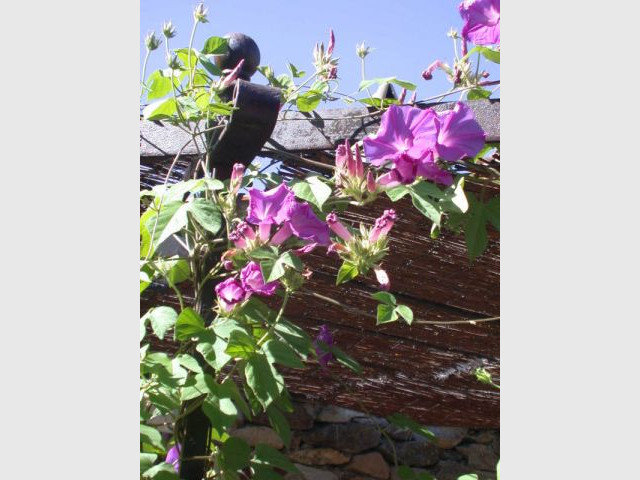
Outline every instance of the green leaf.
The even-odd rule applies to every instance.
[[[284,477],[275,471],[268,467],[258,464],[252,463],[252,467],[254,471],[254,475],[252,476],[252,480],[284,480]]]
[[[188,73],[189,65],[189,48],[181,48],[175,50],[176,54],[178,58],[182,64],[186,72],[184,73]],[[190,60],[191,64],[191,70],[195,70],[197,64],[199,60],[199,52],[195,49],[191,49],[191,56]]]
[[[248,466],[250,457],[251,449],[247,442],[237,437],[230,437],[220,448],[220,454],[219,458],[222,469],[236,471],[242,469]]]
[[[293,64],[289,63],[287,64],[289,70],[290,70],[292,77],[297,78],[305,77],[304,76],[306,72],[298,70]]]
[[[379,304],[377,307],[377,321],[376,325],[388,323],[398,320],[398,314],[393,306],[388,305],[384,304]]]
[[[154,308],[150,311],[149,316],[151,326],[154,333],[158,338],[162,340],[167,331],[175,325],[178,315],[173,308],[166,306],[162,306]]]
[[[158,458],[158,454],[144,453],[140,452],[140,472],[141,474],[150,469]]]
[[[472,261],[483,253],[488,244],[488,237],[486,227],[486,221],[483,204],[476,200],[474,195],[470,194],[469,198],[471,202],[471,207],[468,213],[464,228],[465,238],[469,258]]]
[[[436,439],[435,435],[426,428],[408,417],[400,413],[395,413],[387,417],[387,420],[392,423],[392,424],[401,428],[406,428],[417,434],[421,435],[425,437],[434,443]]]
[[[311,90],[309,90],[303,94],[299,94],[296,100],[296,105],[301,112],[310,112],[316,109],[322,100],[323,94],[322,92]]]
[[[151,243],[154,249],[165,240],[173,234],[178,232],[186,225],[187,219],[184,203],[180,201],[164,203],[158,214],[150,216],[147,220],[146,227],[149,232],[154,234]],[[157,226],[156,224],[157,217]],[[155,234],[154,232],[155,225]]]
[[[291,461],[284,455],[275,449],[263,444],[258,444],[255,448],[255,452],[253,462],[257,464],[266,465],[272,467],[278,468],[291,473],[299,473],[299,471]]]
[[[484,210],[486,219],[493,225],[496,230],[500,230],[500,197],[494,197],[485,204]]]
[[[275,333],[288,343],[297,353],[305,359],[312,349],[312,344],[311,339],[305,331],[295,325],[284,319],[282,319],[275,325]]]
[[[188,354],[181,354],[176,357],[181,365],[187,369],[193,372],[198,373],[203,373],[202,367],[200,366],[198,362],[195,358]]]
[[[411,325],[414,317],[411,308],[405,305],[398,305],[395,310],[409,325]]]
[[[284,415],[282,413],[276,406],[277,405],[271,404],[266,410],[267,415],[270,423],[273,428],[282,440],[287,449],[288,449],[291,443],[291,431],[290,426]]]
[[[402,185],[398,186],[390,189],[386,191],[387,196],[389,197],[392,202],[395,202],[402,198],[408,193],[410,193],[410,191],[406,186]]]
[[[177,113],[177,106],[174,97],[169,97],[169,98],[152,103],[143,109],[143,118],[147,121],[168,119]]]
[[[413,469],[406,465],[400,465],[397,469],[397,473],[401,480],[413,480],[416,478],[416,474],[413,470]]]
[[[301,271],[303,267],[302,261],[295,255],[288,251],[284,253],[274,262],[268,260],[261,262],[261,268],[263,273],[263,277],[267,283],[278,280],[280,278],[286,273],[285,269],[285,265],[290,267],[298,271]]]
[[[475,53],[478,52],[482,54],[488,60],[498,64],[500,63],[500,51],[494,50],[490,48],[483,46],[476,46],[470,50],[460,61],[464,61]]]
[[[224,351],[233,358],[239,358],[248,359],[256,350],[256,344],[254,339],[245,332],[241,330],[235,330],[230,333],[227,347]]]
[[[216,355],[212,343],[202,341],[197,344],[196,349],[202,356],[206,362],[217,370]]]
[[[497,480],[500,480],[500,461],[498,460],[496,467]]]
[[[360,82],[359,86],[358,91],[361,91],[375,84],[392,83],[397,85],[408,90],[412,91],[416,89],[416,85],[410,82],[400,80],[395,77],[388,77],[384,78],[376,78],[369,80],[364,80]]]
[[[396,300],[395,296],[389,293],[384,291],[380,291],[375,293],[371,295],[371,297],[387,305],[394,306],[396,305]]]
[[[228,50],[228,40],[225,38],[215,36],[211,36],[205,41],[204,46],[201,52],[203,54],[213,54],[217,55],[226,53]]]
[[[204,326],[204,321],[200,315],[190,308],[185,308],[177,318],[175,326],[175,335],[177,340],[184,341],[189,340],[193,337],[200,335],[207,332]]]
[[[488,90],[487,90],[480,87],[469,90],[467,93],[467,100],[476,100],[487,99],[491,96],[491,92]]]
[[[279,389],[269,363],[265,355],[257,354],[253,354],[247,361],[245,367],[245,375],[247,383],[257,399],[265,410],[279,397]]]
[[[160,432],[154,428],[144,424],[140,424],[140,442],[148,444],[161,450],[164,450],[164,446],[162,440]]]
[[[266,246],[255,249],[248,254],[252,259],[256,259],[260,260],[265,259],[276,260],[278,257],[278,251],[277,247],[270,246]]]
[[[198,58],[201,66],[209,73],[214,76],[220,77],[223,73],[221,69],[210,60],[208,56],[201,54]]]
[[[422,181],[410,186],[410,190],[422,198],[432,197],[436,199],[441,199],[446,197],[446,193],[434,184],[430,182]]]
[[[333,190],[317,176],[312,176],[297,182],[292,185],[292,189],[295,195],[303,200],[305,200],[314,205],[320,210],[322,210],[322,206],[330,196]]]
[[[457,477],[457,480],[478,480],[478,476],[475,474],[467,474]]]
[[[441,218],[441,213],[436,206],[434,202],[425,197],[422,197],[412,192],[412,202],[415,208],[437,225],[440,226]]]
[[[196,398],[200,397],[206,394],[210,391],[206,381],[205,380],[205,374],[199,373],[188,377],[187,381],[181,390],[180,399],[183,402]]]
[[[345,261],[340,268],[338,272],[336,281],[336,285],[341,285],[339,284],[345,283],[357,277],[359,273],[357,267],[349,262]]]
[[[178,475],[175,470],[174,466],[165,462],[159,464],[146,471],[142,476],[143,479],[158,480],[178,480]]]
[[[172,91],[172,79],[163,75],[161,70],[156,70],[149,76],[147,80],[146,85],[149,89],[147,93],[147,100],[153,100],[158,99],[163,97]]]
[[[188,204],[188,210],[193,216],[198,223],[201,226],[214,235],[218,233],[222,225],[222,219],[219,207],[209,200],[202,198],[197,198]]]
[[[294,368],[304,368],[304,364],[296,354],[296,352],[288,345],[276,339],[269,339],[262,347],[263,352],[265,353],[270,363],[278,363],[282,365]]]
[[[468,200],[464,191],[464,177],[459,177],[458,180],[445,191],[445,195],[443,203],[443,206],[446,210],[453,211],[457,213],[466,213],[469,207]],[[450,204],[453,208],[447,209],[447,204]]]

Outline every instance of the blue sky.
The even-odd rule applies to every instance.
[[[462,24],[457,9],[458,1],[447,0],[355,1],[343,1],[327,0],[314,2],[249,0],[240,1],[224,0],[211,0],[207,2],[209,23],[197,25],[194,48],[200,48],[209,36],[221,36],[230,32],[241,32],[253,37],[261,51],[261,65],[270,64],[276,74],[289,72],[286,67],[288,61],[305,71],[312,72],[312,51],[315,43],[322,41],[327,45],[329,28],[334,28],[336,39],[334,55],[341,58],[338,73],[341,93],[355,93],[361,79],[360,60],[355,53],[355,45],[363,41],[375,49],[367,58],[366,78],[393,76],[417,84],[417,98],[421,99],[445,92],[450,86],[443,73],[437,70],[432,81],[424,81],[419,74],[436,58],[450,63],[453,56],[452,40],[445,36],[451,26],[460,31]],[[170,48],[187,47],[193,22],[192,11],[198,2],[186,0],[140,0],[140,69],[145,55],[144,35],[153,29],[160,37],[162,21],[172,20],[178,31],[177,36],[170,40]],[[157,68],[165,68],[163,44],[160,49],[152,53],[147,69],[147,75]],[[480,67],[490,72],[489,80],[499,80],[499,67],[484,60]],[[251,80],[257,83],[267,83],[262,74],[256,73]]]

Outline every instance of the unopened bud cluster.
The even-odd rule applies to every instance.
[[[383,215],[376,220],[372,229],[361,224],[358,232],[353,234],[339,220],[335,212],[330,213],[326,219],[327,225],[341,240],[332,244],[329,250],[336,253],[345,261],[355,266],[359,274],[365,274],[374,269],[377,279],[383,288],[388,289],[389,281],[385,271],[380,268],[380,263],[388,252],[388,234],[397,218],[394,210],[390,209],[384,211]]]
[[[145,40],[145,44],[146,48],[148,51],[152,51],[156,50],[159,46],[161,42],[157,37],[156,38],[155,32],[151,32],[146,35]]]
[[[333,58],[333,52],[335,45],[335,38],[333,30],[331,28],[329,42],[326,50],[325,51],[324,43],[316,44],[313,53],[313,63],[319,77],[328,80],[337,78],[337,70],[339,58]]]
[[[351,197],[359,204],[369,203],[375,199],[380,189],[377,183],[372,169],[368,168],[364,168],[359,146],[355,144],[355,156],[353,153],[349,141],[345,140],[344,144],[339,145],[336,151],[335,183],[341,196]]]

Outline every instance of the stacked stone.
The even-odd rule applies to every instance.
[[[499,457],[499,430],[478,430],[456,427],[426,426],[436,437],[435,443],[406,429],[396,427],[383,418],[368,416],[361,412],[334,406],[317,406],[306,404],[294,404],[294,411],[286,415],[293,433],[287,454],[302,474],[287,474],[286,480],[400,480],[395,463],[411,467],[415,473],[427,473],[439,480],[455,480],[461,475],[475,473],[479,480],[496,480],[495,467]],[[275,431],[270,426],[265,414],[253,419],[251,423],[239,420],[238,427],[230,434],[241,438],[253,446],[262,443],[282,451],[285,446]]]

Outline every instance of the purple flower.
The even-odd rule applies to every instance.
[[[369,238],[369,242],[376,242],[380,238],[384,238],[388,233],[392,227],[396,219],[396,214],[393,209],[389,209],[384,211],[382,216],[379,217],[375,222],[374,227],[371,232]]]
[[[281,224],[288,219],[288,207],[289,201],[295,198],[291,190],[284,183],[268,191],[262,191],[255,188],[248,189],[250,198],[249,202],[248,213],[246,220],[251,223],[259,225],[259,233],[260,239],[264,242],[268,241],[270,234],[272,224]]]
[[[250,198],[248,210],[247,221],[253,224],[280,224],[287,220],[287,207],[289,199],[294,198],[294,195],[289,188],[284,184],[267,191],[262,191],[255,188],[248,189]]]
[[[487,45],[500,44],[500,0],[465,0],[459,6],[459,11],[464,23],[463,28],[461,32],[463,39],[467,39],[478,45]]]
[[[180,464],[180,445],[176,444],[168,451],[165,460],[165,462],[173,465],[176,472],[179,472]]]
[[[292,199],[289,203],[288,214],[288,225],[290,226],[292,233],[301,239],[324,245],[330,244],[329,227],[316,216],[307,202],[299,203]]]
[[[327,367],[328,363],[333,359],[333,355],[331,352],[327,352],[320,347],[317,342],[320,341],[329,346],[333,345],[334,341],[332,336],[326,325],[322,325],[319,330],[316,340],[315,345],[316,343],[315,349],[318,359],[319,364],[323,367]]]
[[[415,160],[421,159],[434,146],[437,134],[436,115],[432,109],[423,110],[415,107],[391,105],[387,111],[382,115],[380,128],[375,136],[364,138],[363,143],[366,156],[373,165],[380,166],[399,157],[400,155],[405,154]]]
[[[472,157],[478,154],[485,144],[485,133],[474,117],[473,111],[467,106],[461,102],[457,102],[453,110],[438,114],[436,121],[438,128],[437,139],[435,149],[439,157],[449,161],[455,161],[467,157]]]
[[[236,305],[249,297],[251,293],[245,290],[241,282],[235,278],[229,278],[215,287],[215,291],[218,297],[219,303],[224,310],[228,312],[234,309]]]
[[[240,275],[242,286],[247,292],[259,294],[259,295],[270,296],[274,294],[279,282],[277,281],[265,283],[261,269],[258,263],[251,261],[241,271]]]
[[[445,185],[450,185],[453,181],[452,175],[448,172],[439,168],[435,163],[433,156],[433,152],[427,151],[423,159],[415,160],[406,154],[403,154],[394,160],[394,168],[387,173],[381,176],[378,180],[378,184],[391,188],[403,184],[411,184],[417,176],[421,176],[429,180]]]

